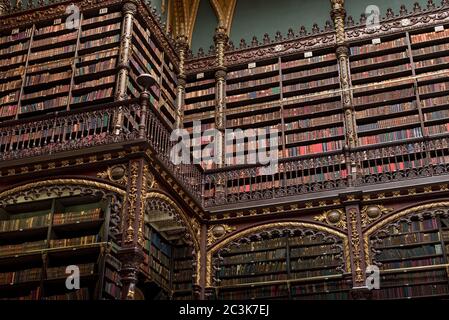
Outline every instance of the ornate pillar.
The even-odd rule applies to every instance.
[[[123,18],[121,36],[121,40],[119,57],[118,72],[116,82],[116,92],[115,94],[116,100],[125,100],[127,96],[127,87],[129,71],[129,61],[131,53],[131,45],[133,25],[134,16],[137,10],[137,6],[135,2],[131,0],[124,3],[122,11],[123,11]]]
[[[184,36],[179,36],[177,39],[176,45],[179,57],[179,65],[178,82],[177,89],[176,112],[176,117],[175,128],[182,128],[184,119],[184,107],[186,82],[185,65],[186,55],[188,51],[188,47],[187,38]]]
[[[346,132],[346,146],[350,148],[356,147],[358,143],[354,108],[353,105],[353,99],[350,85],[349,64],[349,50],[346,43],[345,36],[345,20],[346,12],[344,8],[344,0],[331,0],[332,7],[331,14],[335,27],[336,33],[336,42],[337,46],[336,51],[336,55],[338,60],[342,93],[342,104],[344,112],[345,128]]]
[[[127,194],[127,201],[124,209],[122,229],[122,247],[119,253],[120,260],[122,261],[121,279],[123,284],[122,298],[133,300],[138,278],[139,267],[143,260],[144,234],[144,219],[145,197],[147,186],[147,174],[148,168],[143,159],[134,159],[129,162],[129,180]]]
[[[221,26],[218,26],[215,31],[214,40],[216,50],[217,62],[216,70],[215,74],[216,84],[215,119],[215,128],[220,134],[218,147],[216,160],[218,160],[217,167],[220,168],[225,165],[225,140],[226,118],[225,112],[226,108],[226,75],[227,75],[225,63],[225,48],[229,39],[225,28]],[[218,178],[216,182],[216,197],[219,199],[224,197],[225,189],[225,183],[223,175],[218,175]]]

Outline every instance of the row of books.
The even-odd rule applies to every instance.
[[[418,69],[426,67],[441,65],[449,63],[449,57],[447,56],[443,57],[439,57],[431,59],[419,61],[416,61],[415,64],[416,69]]]
[[[73,96],[72,99],[71,103],[80,103],[89,101],[93,101],[101,99],[110,98],[112,97],[114,88],[110,87],[105,89],[89,92],[88,94],[77,96]]]
[[[433,93],[443,91],[445,91],[449,89],[449,82],[441,82],[439,83],[435,83],[423,86],[419,86],[418,88],[418,92],[420,95],[425,94]]]
[[[43,215],[37,215],[32,217],[19,219],[3,220],[0,221],[0,232],[5,232],[10,231],[27,229],[43,227],[48,226],[50,222],[52,214],[48,213]]]
[[[381,103],[388,104],[389,101],[410,97],[414,96],[414,88],[408,88],[406,89],[396,90],[383,93],[372,94],[364,96],[354,97],[353,102],[354,100],[354,105],[368,105],[376,103]],[[365,92],[367,90],[362,90]]]
[[[0,298],[0,300],[9,300],[22,301],[37,300],[40,298],[41,294],[41,291],[39,286],[37,289],[27,290],[26,294],[24,295],[13,297],[4,298]]]
[[[336,137],[344,135],[344,127],[335,127],[333,128],[328,128],[317,130],[298,133],[290,134],[286,135],[286,143],[289,144],[298,142],[311,141],[319,139]]]
[[[231,290],[233,291],[228,290],[224,291],[225,290],[220,290],[218,295],[219,299],[228,300],[245,300],[261,298],[276,297],[288,297],[288,287],[285,283],[280,285],[269,285],[255,288],[249,287],[242,288],[237,290]]]
[[[425,127],[425,133],[430,136],[433,135],[443,134],[444,133],[449,132],[449,123],[444,124]]]
[[[16,105],[11,105],[9,106],[1,106],[0,109],[0,118],[9,117],[16,115],[18,108],[18,106]]]
[[[67,278],[66,268],[68,268],[66,266],[62,266],[60,267],[50,267],[46,269],[47,279],[54,279]],[[95,268],[95,264],[93,263],[87,263],[83,264],[76,264],[79,269],[79,274],[80,276],[84,276],[94,274]]]
[[[402,72],[409,70],[411,70],[411,65],[409,64],[401,64],[401,65],[390,67],[380,69],[376,69],[368,71],[360,72],[351,74],[352,81],[364,79],[368,79],[372,77],[378,77],[382,76],[382,77]]]
[[[33,269],[29,269],[12,272],[8,272],[0,273],[0,285],[12,285],[21,283],[28,282],[40,281],[42,276],[42,268],[31,268]]]
[[[353,61],[350,62],[350,67],[353,68],[363,67],[368,66],[372,67],[372,65],[398,60],[402,60],[403,59],[408,58],[408,54],[407,50],[402,52],[394,53],[381,56],[372,57],[364,59]],[[410,67],[409,63],[407,67]]]
[[[424,55],[437,52],[443,52],[449,50],[449,43],[442,43],[444,44],[439,44],[421,48],[412,50],[413,56],[416,57],[422,55]]]
[[[14,44],[8,47],[1,49],[0,50],[0,55],[4,55],[19,51],[26,50],[28,49],[30,41],[25,41],[27,42],[20,42],[16,44]]]
[[[272,260],[286,260],[286,248],[279,248],[265,251],[257,251],[253,252],[249,251],[246,253],[230,255],[231,256],[223,256],[221,265],[225,265],[239,263],[243,264],[246,263],[251,263],[267,261]],[[234,249],[232,252],[235,253]]]
[[[449,96],[441,96],[439,97],[424,99],[421,100],[421,105],[425,108],[444,105],[447,104],[449,104]]]
[[[152,247],[150,253],[153,254],[153,253],[158,254],[157,252],[162,252],[165,256],[170,257],[171,257],[172,251],[171,253],[172,247],[172,246],[158,235],[156,232],[152,232],[151,235],[151,239],[150,239]],[[149,232],[145,232],[146,235]]]
[[[291,286],[292,291],[292,295],[303,295],[316,294],[334,293],[334,291],[340,291],[349,290],[350,286],[346,283],[342,281],[322,281],[324,282],[316,283],[297,284]]]
[[[76,45],[67,45],[67,46],[56,48],[54,48],[42,51],[35,52],[31,52],[29,56],[29,61],[37,60],[45,58],[54,58],[56,56],[69,53],[74,53],[76,48]]]
[[[244,277],[228,278],[223,279],[219,279],[219,275],[218,277],[220,286],[227,286],[238,285],[246,283],[256,283],[274,281],[284,281],[288,279],[288,277],[286,273],[283,273],[279,274],[256,275],[258,274],[251,275],[248,275]]]
[[[53,224],[56,225],[62,224],[77,223],[85,221],[91,221],[101,219],[102,215],[102,211],[101,208],[96,208],[91,210],[85,211],[75,212],[55,213],[53,217]]]
[[[85,236],[76,238],[60,239],[51,239],[49,242],[50,248],[56,248],[72,246],[79,246],[93,244],[97,243],[102,238],[98,235],[88,235],[90,236]]]
[[[191,88],[204,86],[209,85],[214,86],[215,84],[215,78],[211,78],[213,79],[207,79],[197,80],[193,82],[188,82],[186,85],[186,87],[187,89]]]
[[[156,46],[151,37],[151,33],[150,30],[144,30],[143,28],[137,19],[134,19],[134,25],[140,34],[144,39],[145,40],[144,43],[149,45],[151,49],[151,51],[155,53],[157,57],[161,57],[161,53],[160,49]]]
[[[192,268],[189,269],[191,270],[174,270],[172,276],[172,281],[177,283],[188,282],[192,283],[192,274],[193,276]]]
[[[105,50],[98,52],[92,53],[77,57],[77,62],[79,63],[83,63],[92,61],[96,63],[97,65],[99,62],[99,60],[104,60],[102,59],[108,58],[108,60],[116,60],[117,54],[118,56],[119,51],[116,47],[112,49]]]
[[[51,61],[46,61],[31,65],[28,65],[26,71],[27,75],[34,73],[43,72],[48,72],[53,69],[62,69],[60,68],[71,69],[72,67],[72,60],[71,58],[68,58],[59,60]]]
[[[289,85],[283,87],[283,92],[285,93],[305,90],[314,89],[325,86],[335,85],[339,84],[339,78],[337,77],[332,77],[334,78],[329,78],[310,81],[304,83],[300,83]]]
[[[415,124],[419,125],[420,121],[419,115],[417,114],[415,115],[410,115],[406,117],[393,118],[389,119],[379,120],[376,122],[366,124],[358,125],[358,130],[359,132],[363,132],[378,129],[383,129],[394,128],[398,126],[410,124]]]
[[[284,238],[280,238],[278,239],[268,239],[263,241],[253,242],[252,242],[241,244],[240,243],[238,247],[232,247],[232,252],[235,253],[243,253],[256,251],[260,250],[275,249],[281,247],[285,247],[286,245],[286,239]]]
[[[379,165],[371,165],[367,167],[362,168],[362,174],[367,176],[372,175],[378,174],[386,172],[386,173],[391,172],[402,171],[406,169],[416,168],[424,166],[426,164],[425,160],[421,159],[417,160],[409,161],[393,162],[387,164]]]
[[[165,287],[165,288],[169,287],[170,275],[170,271],[168,267],[169,265],[162,264],[158,261],[154,259],[150,259],[149,265],[150,269],[150,275],[154,277],[155,275],[157,281],[160,281],[161,285]]]
[[[247,93],[228,96],[226,98],[227,103],[231,103],[238,102],[246,100],[251,100],[253,99],[267,97],[280,94],[280,87],[277,87],[279,86],[271,88]]]
[[[336,72],[338,71],[338,67],[336,63],[333,65],[327,66],[314,69],[309,69],[296,72],[288,73],[284,73],[282,78],[284,82],[285,81],[296,79],[298,79],[310,76],[315,76],[318,74],[323,74],[327,73]]]
[[[300,59],[284,62],[281,63],[281,68],[284,69],[299,67],[306,66],[311,64],[315,64],[334,60],[336,61],[336,57],[335,53],[331,53],[323,55],[310,57],[302,59]]]
[[[404,46],[407,44],[405,36],[401,38],[389,41],[382,42],[378,44],[370,44],[359,46],[355,46],[350,48],[350,52],[352,56],[369,53],[377,52],[381,52],[384,50],[391,49],[399,47]]]
[[[141,66],[143,66],[147,72],[153,73],[155,70],[158,76],[159,74],[159,69],[155,63],[150,56],[148,52],[146,52],[146,57],[144,57],[141,51],[135,46],[133,46],[132,65],[133,66],[140,72],[144,71],[143,70]]]
[[[19,90],[22,82],[20,78],[19,80],[16,80],[7,82],[0,84],[0,91],[5,91],[14,90]]]
[[[170,257],[153,245],[151,245],[150,248],[150,253],[151,257],[157,260],[165,266],[169,266],[170,264]]]
[[[54,45],[57,44],[64,42],[73,40],[74,41],[78,40],[77,39],[77,32],[73,32],[65,34],[59,36],[46,38],[33,40],[32,46],[32,50],[38,47],[43,46],[52,45],[52,48],[54,48]]]
[[[232,79],[250,76],[253,75],[266,73],[270,72],[277,71],[279,70],[279,66],[277,63],[271,65],[255,67],[242,70],[228,72],[227,77],[227,79]]]
[[[191,259],[181,260],[176,260],[175,258],[173,266],[175,270],[184,270],[191,269],[193,268]]]
[[[87,42],[81,42],[80,45],[79,49],[82,50],[110,44],[116,43],[120,41],[120,35],[113,35],[115,36],[111,36],[95,40],[85,41]]]
[[[115,75],[110,75],[112,76],[103,77],[98,79],[87,81],[82,82],[74,84],[73,89],[74,90],[78,90],[88,88],[95,88],[102,85],[106,85],[108,84],[112,85],[115,81]]]
[[[118,22],[118,23],[101,26],[99,27],[86,30],[82,30],[81,37],[85,37],[89,36],[94,35],[105,33],[112,31],[119,31],[121,28],[121,22]]]
[[[434,40],[448,38],[449,36],[449,29],[445,29],[445,30],[438,32],[431,32],[414,35],[411,35],[411,40],[412,44],[426,42],[432,41]]]
[[[429,230],[433,230],[438,229],[438,223],[436,219],[424,219],[426,220],[419,221],[403,222],[398,225],[396,225],[392,226],[392,230],[391,230],[390,234],[396,234],[408,232],[417,232]]]
[[[290,255],[290,257],[295,258],[293,257],[304,258],[319,255],[331,255],[336,254],[340,252],[339,248],[336,248],[334,245],[330,244],[316,245],[309,247],[304,247],[302,241],[300,247],[295,247],[291,248]],[[293,246],[294,244],[292,241],[291,245]]]
[[[28,29],[15,33],[14,32],[10,35],[7,35],[0,37],[0,44],[3,44],[9,42],[16,41],[28,38],[30,38],[32,34],[32,28],[28,28]]]
[[[342,149],[344,142],[343,140],[338,140],[334,141],[320,143],[317,143],[313,144],[294,147],[291,147],[287,149],[287,156],[292,157],[303,155],[318,153],[328,152]]]
[[[83,25],[87,25],[95,23],[104,22],[104,21],[116,19],[121,17],[121,12],[114,12],[106,14],[92,17],[91,18],[83,19]]]
[[[380,253],[376,254],[376,260],[381,262],[385,260],[402,260],[408,258],[417,258],[427,256],[436,255],[440,255],[443,253],[441,244],[435,244],[433,245],[424,245],[412,247],[405,247],[384,249],[380,250]]]
[[[334,102],[325,103],[317,104],[308,104],[303,106],[292,108],[284,109],[283,111],[283,115],[285,118],[290,117],[298,116],[307,115],[313,116],[314,113],[318,113],[327,111],[336,110],[341,110],[341,103],[340,101],[336,101]]]
[[[376,245],[376,248],[380,248],[390,246],[408,244],[414,244],[426,242],[440,241],[440,236],[439,232],[423,233],[416,232],[416,233],[403,234],[399,235],[390,236],[383,238],[380,245]]]
[[[185,105],[184,110],[186,111],[200,109],[210,107],[214,107],[215,105],[215,98],[214,98],[210,100],[204,101],[187,104]]]
[[[76,70],[74,75],[78,76],[100,72],[101,72],[115,68],[117,62],[117,58],[112,58],[107,60],[106,60],[78,68]]]
[[[200,97],[211,95],[215,94],[215,87],[211,87],[211,88],[194,91],[186,93],[186,94],[185,98],[188,99]]]
[[[37,98],[46,98],[46,96],[49,96],[55,94],[61,94],[68,93],[70,85],[68,84],[66,85],[58,85],[45,90],[33,92],[24,94],[22,97],[23,100]]]
[[[331,124],[337,123],[343,121],[343,116],[340,112],[339,114],[335,114],[321,117],[305,119],[296,121],[294,122],[286,123],[285,125],[285,130],[302,129],[309,128],[322,125]]]
[[[401,273],[382,275],[380,279],[381,286],[400,286],[417,284],[421,283],[422,284],[441,281],[447,281],[447,274],[445,270],[436,270],[432,271],[425,271]]]
[[[417,106],[416,101],[411,101],[413,102],[408,102],[391,105],[383,106],[378,107],[374,108],[365,109],[365,110],[356,111],[356,115],[357,119],[361,119],[369,117],[374,117],[387,114],[399,113],[417,109]]]
[[[440,110],[438,111],[424,113],[424,120],[427,121],[434,120],[438,120],[446,118],[449,118],[449,110]]]
[[[251,88],[263,85],[270,84],[274,84],[279,82],[280,81],[280,77],[278,74],[277,76],[247,81],[243,82],[239,82],[230,84],[227,84],[226,89],[228,92],[230,91],[248,88]]]
[[[121,282],[121,278],[118,272],[115,271],[109,268],[105,268],[105,277],[107,280],[116,284],[120,284]]]
[[[68,102],[68,96],[63,96],[48,100],[46,100],[42,101],[31,104],[25,104],[20,107],[20,113],[23,114],[25,113],[38,111],[51,109],[66,106]]]
[[[1,248],[0,252],[0,256],[7,256],[7,255],[23,253],[29,251],[33,251],[47,248],[47,244],[46,240],[40,240],[42,241],[25,242],[25,243],[10,245],[4,245],[0,247]]]
[[[290,263],[290,267],[292,271],[298,271],[307,270],[313,268],[331,268],[341,266],[342,262],[341,261],[341,256],[340,259],[335,256],[331,255],[322,255],[311,258],[307,259],[300,258],[294,259],[293,257]]]
[[[38,36],[42,35],[49,34],[65,30],[67,30],[65,23],[58,23],[60,24],[56,24],[43,27],[40,28],[36,28],[35,33],[35,35],[39,35]]]
[[[287,261],[274,261],[270,262],[264,261],[266,262],[260,262],[244,264],[238,264],[226,266],[221,266],[219,271],[217,273],[218,278],[233,276],[240,276],[244,275],[248,276],[263,273],[271,273],[269,272],[278,273],[281,271],[287,272]]]
[[[281,113],[280,111],[274,111],[276,112],[272,112],[263,114],[252,115],[250,116],[233,119],[228,119],[227,122],[227,126],[230,127],[235,127],[235,126],[251,124],[260,122],[273,120],[278,119],[280,119]]]
[[[20,63],[25,63],[26,59],[26,55],[16,55],[18,56],[13,56],[9,58],[3,59],[0,60],[0,67],[10,66],[8,67],[10,67]]]
[[[27,76],[25,82],[25,86],[28,86],[56,81],[65,80],[70,79],[71,75],[71,69],[70,71],[66,71],[57,73],[48,73],[50,72],[42,73],[30,76]]]
[[[382,290],[373,290],[373,297],[376,299],[392,299],[405,298],[424,297],[428,297],[438,295],[449,295],[449,289],[446,282],[446,284],[425,284],[417,286],[407,286],[388,288],[379,288]]]
[[[13,69],[8,70],[4,71],[1,72],[2,78],[3,79],[5,79],[15,77],[22,76],[25,70],[25,66],[23,65],[16,67]]]
[[[359,143],[362,145],[376,144],[383,143],[387,142],[400,141],[413,138],[418,138],[423,136],[420,126],[419,128],[415,128],[391,132],[386,132],[381,134],[370,136],[359,137]]]

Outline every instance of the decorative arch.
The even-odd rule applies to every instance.
[[[32,201],[43,197],[43,195],[60,197],[65,194],[72,195],[101,195],[102,199],[112,198],[110,218],[111,224],[111,232],[113,236],[118,236],[121,231],[121,216],[123,204],[126,200],[126,191],[115,186],[105,183],[83,178],[82,179],[72,178],[69,179],[63,178],[52,179],[27,183],[18,186],[14,186],[10,189],[0,192],[0,207],[16,203],[21,199]]]
[[[210,0],[210,2],[215,12],[219,22],[219,26],[225,28],[228,35],[230,34],[230,32],[234,15],[235,8],[236,6],[237,0]]]
[[[365,260],[367,265],[371,264],[371,260],[369,252],[370,248],[369,241],[371,235],[380,230],[384,227],[394,222],[406,217],[414,215],[420,216],[429,213],[433,215],[442,215],[444,214],[449,215],[449,201],[442,201],[438,202],[433,202],[411,207],[404,209],[402,209],[395,213],[393,213],[381,220],[376,223],[366,230],[364,234],[364,248]]]
[[[168,214],[173,217],[179,219],[187,229],[192,239],[194,249],[195,253],[196,263],[196,274],[195,281],[198,286],[200,284],[201,270],[201,265],[200,244],[199,240],[201,229],[199,223],[193,218],[188,217],[185,213],[177,204],[172,198],[165,194],[158,191],[150,191],[145,194],[144,201],[146,209],[148,207],[160,210],[164,210]]]
[[[310,229],[316,231],[330,234],[342,239],[343,245],[343,249],[346,267],[348,272],[351,272],[350,259],[348,236],[341,232],[318,224],[298,221],[287,221],[283,222],[266,223],[255,226],[233,233],[233,234],[212,246],[207,252],[206,259],[206,287],[211,287],[213,278],[212,269],[212,256],[227,245],[236,240],[250,235],[259,232],[266,230],[278,228],[297,228]]]

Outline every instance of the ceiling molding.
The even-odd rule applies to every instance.
[[[219,22],[219,26],[224,27],[229,35],[230,33],[231,28],[233,19],[237,0],[209,0],[217,16]]]
[[[190,46],[191,42],[194,28],[198,11],[200,0],[168,0],[168,25],[171,32],[172,32],[175,39],[181,36],[185,36]]]

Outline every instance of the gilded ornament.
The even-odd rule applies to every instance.
[[[364,206],[361,211],[362,228],[367,226],[379,218],[384,214],[386,214],[394,210],[391,208],[387,208],[382,205],[372,205],[368,206]]]
[[[317,221],[325,223],[342,229],[346,229],[347,228],[346,223],[346,216],[343,210],[339,209],[334,209],[332,210],[326,211],[324,212],[320,215],[314,217],[314,220]]]
[[[225,224],[221,224],[219,225],[209,226],[208,230],[207,243],[208,247],[214,243],[225,236],[226,235],[232,232],[236,229],[236,227],[227,225]]]

